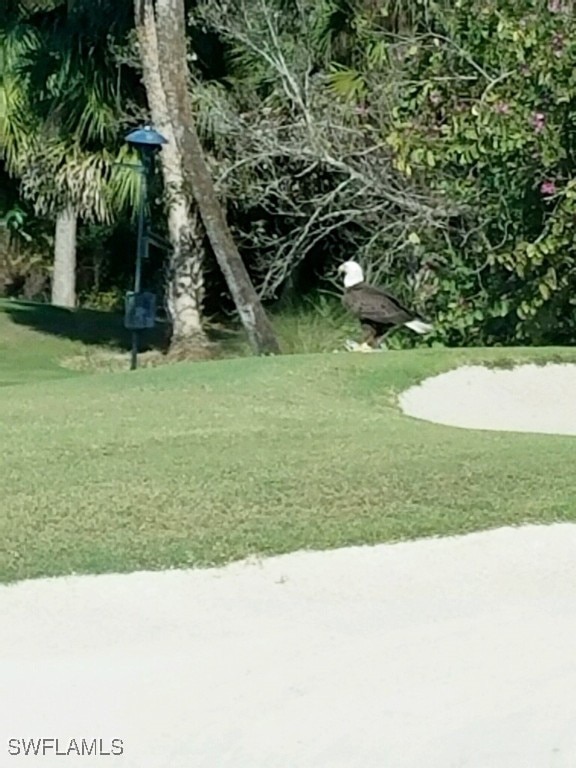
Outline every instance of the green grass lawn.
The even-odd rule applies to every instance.
[[[510,524],[576,519],[575,440],[569,437],[467,431],[434,425],[403,417],[395,406],[395,393],[427,376],[469,361],[503,365],[513,361],[576,360],[573,350],[421,350],[362,355],[352,353],[295,355],[264,359],[245,358],[158,367],[131,373],[79,373],[60,367],[59,359],[80,349],[83,342],[20,324],[0,312],[0,423],[4,440],[0,468],[0,581],[77,572],[125,571],[222,563],[245,556],[388,541],[411,537],[452,534]]]

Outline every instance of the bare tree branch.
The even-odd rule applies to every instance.
[[[236,224],[240,246],[257,253],[256,262],[260,277],[259,290],[263,296],[274,296],[299,263],[320,246],[325,247],[337,233],[339,244],[346,244],[355,258],[368,261],[385,271],[395,258],[404,258],[414,250],[407,237],[418,228],[445,228],[450,217],[465,212],[419,182],[417,177],[409,179],[395,170],[392,150],[383,138],[396,83],[374,82],[367,114],[363,114],[330,91],[326,76],[310,75],[312,63],[305,30],[287,33],[271,4],[260,0],[238,0],[232,7],[223,1],[203,0],[195,16],[249,55],[268,72],[267,79],[278,83],[278,88],[268,100],[247,94],[248,111],[230,112],[229,104],[213,102],[211,108],[226,114],[227,150],[216,157],[218,192],[229,200],[242,199],[244,208],[260,209],[270,214],[265,226],[245,230],[241,222]],[[305,20],[303,0],[296,0],[296,9]]]

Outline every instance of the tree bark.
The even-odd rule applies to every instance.
[[[197,132],[189,94],[184,0],[156,0],[156,12],[160,74],[176,142],[181,154],[185,181],[189,183],[215,256],[223,273],[253,350],[258,354],[274,354],[280,351],[274,331],[250,279],[230,232],[208,168]]]
[[[172,324],[171,350],[182,351],[188,346],[207,345],[208,341],[203,329],[202,318],[202,309],[204,294],[203,251],[201,225],[197,211],[191,211],[187,205],[172,204],[169,211],[168,225],[173,251],[169,261],[167,287],[167,305]]]
[[[70,308],[75,308],[76,304],[76,250],[77,216],[76,211],[69,205],[57,214],[55,231],[54,258],[51,286],[51,301],[52,305]]]
[[[168,232],[172,250],[168,262],[166,292],[166,305],[172,328],[170,344],[171,351],[181,352],[189,348],[193,351],[199,346],[206,346],[208,342],[203,326],[202,309],[204,294],[203,249],[202,245],[203,231],[194,200],[185,187],[180,148],[175,139],[171,118],[160,74],[157,32],[153,0],[135,0],[135,21],[144,81],[150,111],[154,126],[169,142],[163,146],[160,156],[161,167],[167,198]]]

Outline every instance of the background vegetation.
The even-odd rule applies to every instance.
[[[448,345],[572,344],[576,341],[574,233],[575,219],[576,18],[571,0],[445,0],[197,0],[187,3],[191,101],[211,173],[241,253],[259,293],[276,313],[333,317],[330,305],[336,264],[352,256],[363,262],[370,278],[381,280],[439,322],[432,342]],[[72,200],[79,216],[76,277],[78,303],[87,308],[118,309],[130,284],[135,246],[134,204],[138,187],[122,138],[130,127],[143,123],[149,115],[130,3],[9,0],[0,13],[0,293],[4,296],[50,301],[55,222],[63,200]],[[209,319],[234,323],[233,304],[208,244],[201,239],[204,256],[204,314]],[[162,294],[166,279],[164,250],[153,247],[144,282]],[[166,237],[165,197],[158,181],[153,204],[154,230]],[[408,335],[398,337],[397,344],[423,343]],[[292,335],[288,352],[298,349]]]

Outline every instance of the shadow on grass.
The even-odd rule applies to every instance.
[[[80,342],[86,345],[104,346],[121,350],[128,350],[131,345],[131,332],[124,328],[122,314],[88,309],[71,310],[33,302],[17,301],[19,302],[1,301],[0,310],[16,324],[25,326],[38,332]],[[140,350],[164,349],[166,336],[166,323],[160,320],[154,328],[140,333]]]
[[[106,348],[113,352],[127,352],[131,349],[132,337],[131,332],[124,327],[124,316],[119,313],[87,309],[71,310],[35,302],[0,300],[0,312],[16,325],[24,326],[34,331],[63,339],[79,342],[88,347]],[[209,323],[206,328],[208,338],[219,350],[218,356],[244,356],[248,348],[244,333],[237,323],[226,326],[222,323]],[[155,328],[141,331],[139,337],[139,352],[164,353],[168,352],[169,336],[169,324],[164,319],[158,319]]]

